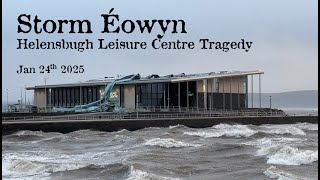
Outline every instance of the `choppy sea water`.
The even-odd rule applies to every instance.
[[[220,124],[209,128],[195,129],[180,125],[163,128],[147,128],[135,131],[122,130],[117,132],[106,132],[90,130],[81,130],[65,134],[55,132],[27,131],[20,131],[10,135],[2,136],[2,179],[116,179],[138,180],[147,179],[157,179],[161,180],[180,179],[295,179],[318,179],[318,124],[299,123],[297,124],[271,125],[256,126],[252,125],[238,125]]]

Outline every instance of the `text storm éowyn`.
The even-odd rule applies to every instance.
[[[160,29],[160,33],[156,36],[161,40],[167,31],[169,31],[174,34],[177,33],[187,33],[186,28],[186,24],[184,20],[159,20],[155,19],[151,20],[129,20],[129,19],[121,21],[118,14],[112,14],[114,9],[112,8],[108,14],[102,14],[103,21],[104,25],[101,33],[118,33],[122,32],[127,34],[135,32],[145,33],[150,33],[156,29]],[[35,34],[46,33],[77,33],[84,33],[88,34],[93,33],[90,20],[52,20],[50,19],[42,21],[37,15],[32,19],[32,15],[22,14],[18,16],[18,33],[28,33],[33,30]]]

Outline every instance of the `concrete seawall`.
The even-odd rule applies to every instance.
[[[148,127],[166,127],[180,124],[188,127],[195,128],[201,128],[210,127],[214,125],[222,123],[233,124],[250,124],[254,125],[269,124],[290,124],[302,122],[305,122],[318,124],[318,116],[287,116],[285,117],[239,117],[217,118],[202,118],[180,119],[171,118],[165,119],[157,119],[155,120],[151,119],[137,120],[133,119],[119,120],[86,120],[44,121],[24,121],[6,122],[2,122],[2,135],[6,135],[22,130],[40,131],[49,132],[57,132],[66,133],[70,132],[84,129],[88,129],[104,131],[116,131],[126,129],[131,131],[140,129]]]

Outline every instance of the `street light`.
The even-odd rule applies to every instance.
[[[270,96],[270,116],[272,112],[272,96]]]
[[[24,85],[25,89],[25,99],[24,104],[25,102],[25,107],[24,108],[26,112],[27,105],[26,102],[27,104],[26,99],[26,85]]]
[[[47,105],[47,99],[46,86],[46,80],[50,78],[41,78],[44,79],[45,83],[45,111],[46,113]]]
[[[82,98],[81,91],[81,80],[79,83],[79,97],[80,95],[79,99],[80,107],[80,112],[82,112],[82,107],[81,102],[82,104],[82,100],[81,96]]]
[[[21,95],[20,100],[19,111],[20,113],[23,107],[22,93],[22,87],[19,89],[21,90],[20,95]]]
[[[9,89],[6,89],[7,101],[7,112],[9,112],[9,108],[8,99],[8,95]]]

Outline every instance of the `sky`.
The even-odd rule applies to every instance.
[[[15,0],[3,0],[2,23],[2,52],[2,99],[6,101],[6,89],[8,89],[8,97],[10,102],[16,102],[20,97],[21,91],[24,97],[24,86],[44,85],[43,78],[47,78],[47,84],[68,83],[83,81],[111,76],[139,73],[143,75],[156,74],[163,75],[179,73],[197,73],[221,71],[248,70],[261,70],[266,73],[262,76],[262,91],[267,93],[302,90],[318,90],[318,0],[305,1],[293,0],[263,0],[259,1],[249,0],[228,0],[222,1],[206,0],[192,1],[178,0],[174,1],[164,0],[158,2],[143,0],[130,1],[72,0],[65,1],[61,0],[50,1],[36,0],[21,1]],[[243,39],[254,42],[249,52],[237,50],[226,52],[218,50],[176,50],[154,50],[150,48],[146,50],[88,50],[81,52],[70,50],[17,50],[17,38],[39,39],[45,41],[57,41],[63,38],[70,41],[81,41],[87,38],[94,41],[102,37],[108,41],[117,39],[125,41],[142,41],[151,42],[159,32],[159,29],[149,34],[134,33],[130,34],[121,33],[117,34],[99,33],[103,28],[103,20],[100,14],[107,14],[111,8],[115,8],[113,13],[118,14],[121,20],[168,19],[183,19],[186,23],[186,34],[165,34],[163,41],[174,41],[178,40],[198,42],[199,38],[207,38],[213,41],[239,41]],[[17,18],[21,14],[30,14],[33,18],[36,14],[41,20],[54,19],[87,19],[91,21],[93,34],[37,34],[33,33],[23,34],[17,34],[18,26]],[[46,74],[16,74],[19,64],[28,67],[36,67],[49,64],[64,65],[84,65],[86,71],[82,74],[63,74],[57,71]],[[27,99],[32,102],[33,92],[27,91]],[[255,83],[259,82],[256,76]],[[258,91],[256,85],[254,91]]]

